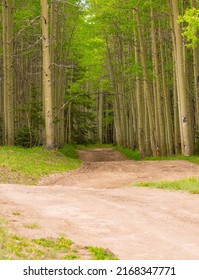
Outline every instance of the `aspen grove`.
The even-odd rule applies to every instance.
[[[17,145],[27,147],[43,145],[49,150],[67,143],[111,143],[139,151],[140,157],[151,156],[167,156],[177,154],[188,156],[199,152],[199,45],[198,41],[199,27],[199,16],[198,1],[170,0],[88,0],[82,1],[68,0],[2,0],[1,11],[0,61],[1,59],[0,78],[0,144],[10,146]]]

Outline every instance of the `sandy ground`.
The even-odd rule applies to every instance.
[[[169,180],[184,178],[192,176],[199,177],[199,166],[185,161],[144,161],[138,162],[126,160],[121,154],[111,149],[97,149],[80,152],[80,158],[86,162],[79,170],[67,172],[63,174],[55,174],[42,179],[39,186],[11,185],[0,185],[0,212],[7,217],[14,230],[21,234],[31,237],[48,236],[56,237],[64,234],[78,244],[106,247],[121,259],[199,259],[199,195],[192,195],[187,193],[134,187],[130,187],[130,184],[142,181]],[[28,229],[23,226],[27,223],[36,223],[40,226],[36,229]],[[12,214],[17,212],[21,214],[18,217]]]

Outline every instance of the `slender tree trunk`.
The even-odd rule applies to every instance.
[[[199,45],[197,45],[193,50],[193,56],[194,74],[194,82],[195,100],[195,120],[196,136],[199,137]],[[191,7],[194,8],[196,7],[196,0],[191,0]]]
[[[149,82],[147,67],[146,55],[146,51],[144,43],[142,27],[141,22],[141,18],[139,8],[137,5],[136,10],[136,16],[138,27],[138,32],[140,44],[140,49],[141,63],[143,68],[144,82],[144,87],[146,98],[149,121],[150,135],[151,148],[153,155],[153,156],[157,156],[157,151],[158,149],[155,136],[155,126],[153,110],[153,104],[152,100],[151,91],[150,87]]]
[[[57,20],[58,12],[58,2],[57,0],[53,0],[51,3],[50,16],[50,59],[51,67],[50,65],[51,75],[51,87],[52,101],[53,111],[56,116],[59,109],[58,107],[57,109],[56,102],[56,93],[57,95],[56,88],[56,69],[55,65],[56,61],[55,56],[56,52],[57,34],[57,24],[58,18]],[[58,134],[56,130],[58,123],[59,122],[55,122],[54,127],[54,134],[55,138],[54,140],[57,145],[58,143],[58,138],[57,140]]]
[[[173,147],[173,124],[172,120],[171,107],[168,89],[166,82],[165,68],[166,62],[164,54],[165,52],[163,46],[163,41],[161,37],[162,32],[161,31],[160,22],[158,31],[159,35],[159,48],[160,52],[161,68],[162,88],[162,92],[164,103],[163,111],[164,111],[165,132],[166,143],[167,155],[173,155],[174,150]]]
[[[41,0],[42,14],[42,43],[43,65],[43,93],[44,97],[45,117],[45,136],[46,148],[49,149],[53,149],[54,147],[54,133],[53,122],[52,103],[51,80],[50,58],[49,39],[49,29],[48,31],[49,26],[48,19],[49,21],[48,14],[48,5],[47,0]]]
[[[138,131],[138,143],[140,156],[141,158],[145,157],[145,153],[144,140],[146,136],[144,134],[144,120],[145,116],[144,107],[143,100],[144,102],[143,94],[141,90],[141,81],[139,76],[137,76],[136,79],[136,92],[137,110],[137,117],[138,125],[137,123]],[[140,62],[140,55],[137,44],[139,43],[137,41],[135,48],[135,61],[139,66]]]
[[[103,143],[103,110],[104,100],[103,91],[100,91],[99,95],[99,99],[98,103],[99,101],[98,118],[99,134],[99,142],[102,143]]]
[[[4,132],[5,144],[10,146],[14,145],[14,121],[13,98],[13,90],[14,92],[13,85],[13,35],[12,12],[12,0],[4,0],[6,1],[2,1],[2,7],[3,29],[3,51],[4,79]]]
[[[187,103],[186,88],[186,83],[184,69],[183,45],[182,37],[181,33],[182,33],[179,25],[177,21],[178,19],[179,14],[178,9],[178,5],[177,1],[173,1],[169,0],[169,3],[172,8],[173,14],[174,29],[176,42],[176,51],[175,55],[176,59],[177,79],[178,81],[177,85],[178,89],[178,95],[181,111],[180,119],[181,127],[180,125],[182,138],[181,141],[182,149],[182,153],[186,156],[190,156],[193,152],[191,140],[191,130],[190,115],[189,117],[190,112],[188,109]]]
[[[156,42],[157,41],[156,36],[156,32],[154,14],[153,8],[151,5],[151,19],[152,25],[151,29],[152,41],[152,54],[154,66],[155,82],[155,88],[156,94],[155,94],[157,105],[157,116],[159,128],[159,129],[160,130],[155,132],[157,133],[159,132],[159,139],[160,141],[159,146],[160,148],[159,153],[161,156],[166,155],[166,144],[165,140],[166,140],[165,134],[165,130],[163,118],[163,113],[162,98],[161,93],[162,91],[160,83],[159,67],[158,50]]]

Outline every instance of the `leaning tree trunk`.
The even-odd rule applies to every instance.
[[[42,14],[42,46],[43,68],[42,74],[43,82],[43,90],[45,114],[45,138],[46,148],[49,149],[53,149],[54,147],[54,133],[53,123],[52,102],[51,81],[50,59],[49,38],[49,30],[48,32],[49,25],[48,20],[49,22],[48,15],[48,5],[47,0],[41,0]]]

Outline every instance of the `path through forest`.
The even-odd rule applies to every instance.
[[[126,160],[120,153],[107,148],[82,151],[78,153],[85,162],[79,170],[67,172],[63,174],[55,174],[42,179],[39,186],[11,185],[0,185],[0,203],[1,211],[8,219],[18,233],[31,237],[48,236],[56,237],[63,234],[78,244],[86,245],[101,246],[108,249],[121,259],[199,259],[199,195],[192,195],[188,193],[145,188],[131,187],[130,184],[142,181],[152,181],[164,179],[170,180],[193,176],[199,177],[199,166],[185,161],[134,161]],[[22,226],[27,223],[36,222],[40,226],[36,229],[27,229]],[[13,216],[12,212],[20,212],[21,216]]]

